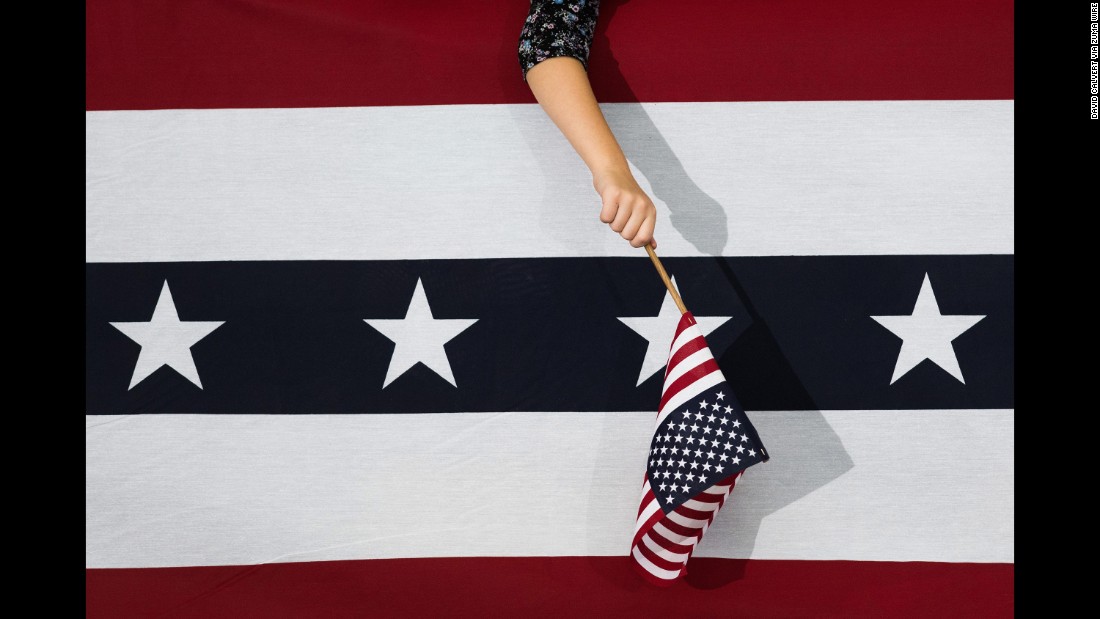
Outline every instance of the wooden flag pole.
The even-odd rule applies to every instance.
[[[670,278],[664,268],[662,264],[651,246],[647,244],[645,248],[648,254],[655,266],[662,280],[669,291],[681,314],[687,313],[687,310],[678,292],[673,285]]]

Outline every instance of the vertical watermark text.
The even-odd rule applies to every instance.
[[[1090,2],[1090,59],[1091,63],[1090,76],[1090,90],[1091,94],[1090,111],[1090,119],[1100,119],[1100,59],[1100,32],[1097,31],[1100,27],[1100,2]]]

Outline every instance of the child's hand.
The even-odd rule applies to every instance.
[[[608,224],[634,247],[639,248],[649,243],[654,250],[657,246],[653,234],[656,218],[656,208],[649,196],[641,189],[629,170],[605,170],[593,175],[593,185],[602,200],[601,221]]]

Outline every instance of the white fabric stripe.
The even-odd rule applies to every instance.
[[[658,578],[664,580],[671,580],[676,578],[679,574],[681,570],[673,571],[666,570],[657,566],[650,561],[639,549],[635,548],[632,552],[633,557],[638,561],[639,565],[649,573]]]
[[[86,417],[86,562],[88,567],[142,567],[435,556],[619,556],[629,547],[638,507],[638,482],[653,429],[651,410],[625,413],[551,412],[392,415],[175,415],[91,416]],[[1014,544],[1013,411],[1009,410],[749,411],[773,459],[748,469],[698,548],[698,555],[736,558],[978,562],[1012,562]],[[389,498],[424,488],[417,495],[417,509]]]
[[[705,347],[686,357],[672,369],[664,380],[664,384],[668,385],[688,372],[694,369],[705,361],[714,359],[709,347]]]
[[[671,344],[668,357],[669,359],[687,343],[703,335],[697,324],[686,328],[677,335]]]
[[[692,552],[699,542],[699,537],[702,533],[696,536],[691,537],[687,537],[677,534],[673,534],[672,537],[667,537],[666,534],[672,531],[662,526],[659,530],[655,529],[650,531],[650,535],[654,536],[654,539],[662,538],[669,542],[688,547],[688,552]],[[705,529],[700,529],[699,531],[705,532]]]
[[[660,509],[657,500],[652,500],[639,515],[636,521],[634,529],[635,534],[639,531],[644,523],[655,513]]]
[[[707,524],[705,520],[691,518],[675,511],[673,511],[665,515],[665,519],[680,525],[691,529],[704,530]]]
[[[719,509],[720,505],[719,503],[708,503],[692,499],[692,500],[687,501],[681,506],[701,512],[711,512]]]
[[[664,548],[650,538],[650,534],[641,538],[642,543],[659,557],[672,562],[685,563],[688,557],[687,553],[678,553],[672,552]]]
[[[662,522],[657,522],[650,533],[657,535],[672,543],[690,547],[695,545],[698,541],[698,537],[691,537],[682,535],[667,528]]]
[[[598,221],[599,203],[584,165],[537,104],[335,108],[118,111],[86,112],[86,260],[92,262],[250,260],[330,260],[612,256],[645,257]],[[707,255],[1014,254],[1014,101],[996,101],[881,101],[604,104],[602,108],[620,140],[641,145],[628,149],[640,184],[658,204],[657,236],[662,257]],[[682,209],[674,227],[669,209]]]
[[[703,390],[718,384],[724,380],[724,377],[720,371],[716,369],[686,386],[675,395],[668,400],[658,413],[655,426],[659,426],[670,413],[690,399],[695,397]]]

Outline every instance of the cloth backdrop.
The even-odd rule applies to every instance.
[[[658,250],[772,458],[746,472],[697,550],[684,580],[665,590],[645,584],[627,559],[667,352],[678,316],[649,260],[597,220],[599,203],[584,165],[537,105],[521,78],[515,47],[529,3],[519,0],[454,3],[278,0],[99,1],[86,3],[86,597],[89,617],[396,616],[1012,616],[1014,575],[1014,382],[1013,3],[1009,0],[778,0],[604,1],[591,59],[593,88],[641,183],[659,207]]]

